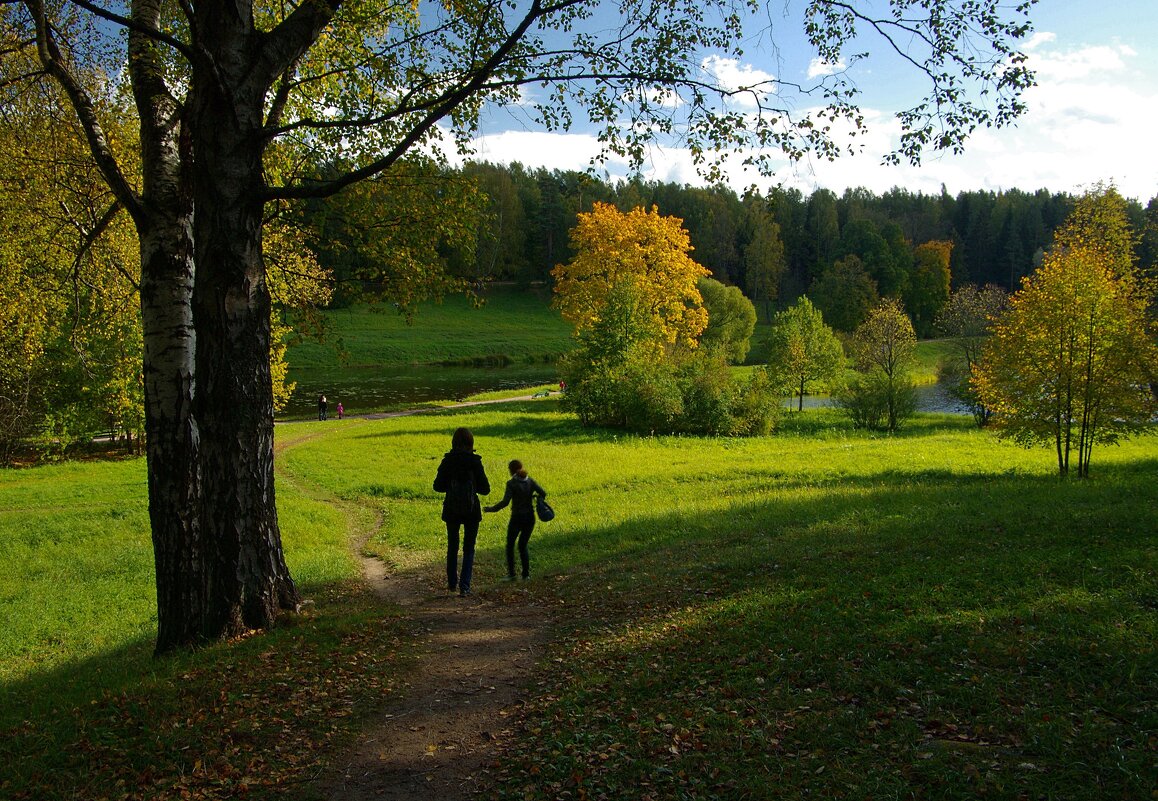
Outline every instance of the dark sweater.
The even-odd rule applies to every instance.
[[[511,503],[512,508],[512,516],[534,516],[534,504],[533,499],[535,495],[545,498],[547,492],[530,477],[523,478],[515,476],[507,481],[504,497],[499,503],[487,508],[487,511],[495,512],[500,510]]]
[[[476,495],[474,501],[472,514],[464,518],[450,514],[444,497],[442,516],[443,522],[453,522],[482,521],[482,510],[476,494],[488,495],[490,491],[490,485],[481,461],[481,456],[473,452],[453,450],[445,454],[439,466],[433,485],[434,492],[446,493],[452,479],[465,480],[469,477],[473,482]]]

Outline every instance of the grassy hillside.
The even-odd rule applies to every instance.
[[[504,357],[514,361],[535,361],[556,356],[570,348],[570,326],[550,307],[548,295],[532,291],[501,287],[488,292],[483,305],[476,307],[464,296],[450,296],[441,301],[421,304],[410,323],[394,307],[337,309],[325,312],[324,317],[328,330],[322,342],[305,341],[290,348],[287,359],[294,369],[329,368],[340,363],[352,367],[384,366],[449,362],[462,363]]]
[[[1152,492],[1158,454],[1153,436],[1095,451],[1091,480],[1059,482],[1049,452],[1002,445],[961,418],[920,415],[897,437],[852,432],[840,417],[823,409],[787,417],[782,434],[758,440],[644,437],[581,429],[550,400],[334,426],[278,426],[279,505],[290,567],[315,604],[274,631],[156,663],[149,656],[154,611],[142,461],[66,465],[0,473],[0,693],[0,796],[15,798],[292,798],[339,742],[357,733],[360,713],[405,688],[411,631],[396,611],[373,602],[357,582],[349,547],[364,532],[376,532],[368,548],[440,586],[443,544],[431,476],[455,426],[469,425],[496,485],[508,458],[520,458],[549,492],[560,517],[535,529],[530,586],[501,583],[503,514],[484,519],[474,590],[493,604],[528,588],[554,622],[553,644],[543,658],[493,793],[495,798],[757,798],[776,797],[1147,798],[1154,786],[1153,739],[1158,729],[1158,509]]]

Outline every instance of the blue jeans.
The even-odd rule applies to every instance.
[[[509,576],[515,576],[514,550],[517,541],[522,570],[522,576],[525,578],[529,577],[529,554],[528,543],[534,528],[536,520],[533,514],[529,516],[512,515],[508,524],[506,548],[506,558]]]
[[[448,587],[453,592],[456,588],[462,591],[469,591],[473,567],[474,552],[480,521],[455,521],[446,523],[447,531],[447,558],[446,563]],[[459,526],[463,527],[462,547],[463,553],[461,575],[457,569],[457,562],[459,543]]]

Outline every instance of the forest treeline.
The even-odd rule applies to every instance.
[[[320,263],[332,270],[338,286],[335,303],[348,303],[358,297],[359,276],[382,276],[382,262],[414,253],[414,231],[398,245],[404,209],[424,205],[421,227],[447,229],[429,248],[444,260],[448,273],[481,285],[488,281],[549,282],[551,269],[573,257],[569,237],[579,212],[589,211],[596,202],[610,203],[625,211],[638,206],[681,219],[694,245],[693,257],[723,283],[741,287],[765,317],[807,292],[836,329],[852,330],[879,296],[902,298],[920,336],[929,336],[935,307],[946,295],[945,278],[952,287],[992,284],[1013,291],[1038,264],[1055,231],[1073,208],[1076,196],[1044,189],[923,194],[897,187],[883,194],[852,188],[839,195],[823,188],[806,195],[798,189],[776,188],[764,194],[740,195],[725,186],[698,187],[640,180],[612,183],[581,172],[471,162],[458,170],[427,174],[419,200],[406,199],[417,191],[415,180],[386,182],[356,199],[314,204],[305,214]],[[1136,245],[1140,267],[1151,271],[1158,260],[1158,195],[1144,206],[1137,200],[1127,201],[1132,229],[1141,233]],[[948,256],[948,276],[922,276],[920,245],[936,242]],[[377,249],[368,246],[367,235],[394,243]]]

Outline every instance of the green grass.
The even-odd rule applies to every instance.
[[[559,517],[537,527],[531,543],[533,583],[513,587],[502,582],[505,515],[487,516],[481,532],[474,590],[496,604],[529,590],[552,624],[552,635],[490,793],[498,799],[615,798],[1149,798],[1154,785],[1158,711],[1158,509],[1153,490],[1158,454],[1153,436],[1095,451],[1090,481],[1059,481],[1049,454],[1002,444],[958,417],[919,415],[894,437],[856,433],[830,409],[787,415],[776,437],[746,440],[631,436],[579,428],[551,399],[329,426],[279,425],[279,499],[290,567],[317,605],[270,633],[160,662],[150,660],[151,588],[141,462],[71,465],[0,474],[0,535],[6,568],[1,610],[0,797],[198,797],[282,797],[317,770],[318,761],[357,733],[359,719],[404,681],[409,656],[406,622],[359,591],[348,549],[352,538],[369,532],[368,549],[440,586],[444,536],[430,482],[455,426],[469,426],[497,493],[510,458],[520,458],[548,492]]]
[[[942,339],[926,340],[918,342],[916,353],[916,366],[914,370],[914,379],[919,384],[929,384],[936,383],[941,363],[956,356],[956,348],[950,341]]]
[[[537,528],[532,544],[534,587],[560,627],[494,796],[501,798],[764,798],[774,786],[779,796],[850,797],[1146,797],[1152,787],[1158,715],[1158,561],[1155,550],[1158,513],[1151,488],[1158,464],[1152,437],[1100,452],[1098,474],[1090,482],[1060,482],[1046,453],[1005,446],[958,417],[919,416],[897,437],[875,437],[850,431],[837,414],[821,411],[787,418],[783,434],[765,441],[628,437],[582,430],[546,403],[514,409],[491,409],[362,426],[287,454],[288,470],[306,472],[336,495],[373,504],[388,521],[372,545],[386,559],[440,581],[438,505],[427,486],[454,425],[469,425],[492,478],[509,458],[520,458],[549,492],[560,517]],[[475,586],[502,598],[501,516],[484,520]]]
[[[441,363],[470,364],[508,360],[516,362],[537,361],[556,357],[571,348],[571,327],[549,306],[550,298],[535,292],[510,288],[495,288],[488,292],[483,305],[477,308],[466,298],[458,295],[420,305],[411,324],[392,307],[336,309],[323,313],[328,330],[323,342],[305,341],[291,347],[286,357],[294,369],[329,369],[339,363],[339,352],[343,353],[342,366],[361,367]]]
[[[159,660],[151,656],[156,623],[154,579],[147,510],[144,460],[85,462],[0,472],[0,732],[0,799],[145,799],[274,797],[314,775],[321,754],[349,738],[360,720],[393,693],[409,657],[409,629],[394,608],[385,607],[361,585],[349,541],[372,524],[360,513],[284,476],[279,485],[279,513],[289,566],[311,606],[269,633]]]

